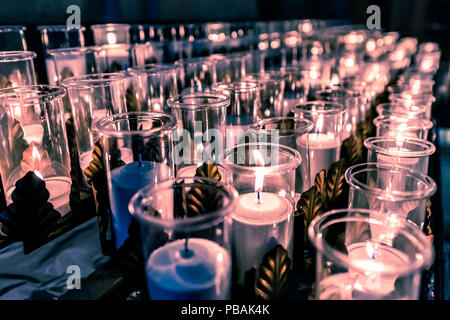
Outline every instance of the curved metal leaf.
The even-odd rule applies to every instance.
[[[219,171],[218,166],[211,162],[211,161],[208,160],[205,162],[199,167],[196,170],[195,176],[197,177],[201,177],[213,179],[219,181],[221,180],[221,175]]]
[[[88,167],[84,169],[84,173],[87,179],[87,183],[91,183],[95,175],[100,172],[103,172],[103,146],[102,139],[99,139],[95,144],[95,146],[92,155],[93,160],[90,163]]]
[[[336,200],[343,192],[345,174],[346,168],[345,164],[345,160],[342,159],[337,162],[333,163],[328,171],[326,179],[326,188],[328,199],[328,201],[332,202]]]
[[[296,214],[303,216],[304,220],[305,234],[304,232],[305,240],[307,237],[307,230],[312,220],[316,217],[324,212],[325,207],[326,203],[322,199],[322,197],[316,186],[313,186],[302,194],[301,197],[297,203],[297,210]]]
[[[326,171],[327,170],[323,169],[318,173],[317,172],[315,179],[314,184],[321,195],[322,197],[322,201],[327,201],[327,196],[328,198],[327,191]]]
[[[138,107],[137,106],[137,100],[135,95],[133,86],[131,85],[127,88],[126,93],[126,102],[127,110],[128,112],[137,111]]]
[[[287,291],[288,287],[289,273],[291,261],[286,250],[280,245],[278,245],[266,254],[265,255],[259,269],[259,275],[256,281],[256,285],[255,290],[256,296],[265,300],[271,300],[283,297]]]
[[[345,160],[347,162],[347,166],[350,166],[358,163],[362,161],[363,144],[361,140],[359,138],[355,138],[353,135],[343,141],[341,148],[341,154],[340,158]]]

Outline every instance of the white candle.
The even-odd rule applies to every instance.
[[[396,267],[405,266],[409,261],[408,257],[403,253],[391,247],[380,245],[371,248],[371,244],[366,242],[350,244],[347,248],[349,261],[352,265],[362,269],[349,268],[349,272],[341,273],[324,278],[319,285],[319,300],[333,299],[340,300],[360,299],[364,300],[387,299],[400,299],[405,298],[395,293],[394,295],[396,276],[391,274],[386,274],[386,271],[395,272]]]
[[[150,256],[146,265],[146,271],[148,284],[148,288],[151,299],[156,300],[221,300],[230,299],[231,290],[231,259],[228,251],[214,242],[209,240],[197,238],[190,238],[187,243],[188,249],[187,253],[185,250],[186,241],[183,239],[170,242],[154,251]]]
[[[259,192],[259,201],[257,192],[240,195],[236,200],[236,207],[233,215],[232,240],[234,264],[238,267],[238,282],[243,285],[246,272],[253,268],[257,270],[265,254],[278,244],[281,244],[289,253],[292,258],[293,221],[292,216],[294,210],[291,202],[287,199],[275,193],[263,192]]]
[[[329,136],[325,134],[319,133],[312,133],[308,134],[309,150],[310,172],[310,178],[311,182],[313,182],[317,173],[324,169],[328,170],[330,168],[331,164],[339,160],[340,146],[340,141],[334,137]],[[302,137],[297,138],[297,149],[304,160],[308,155],[308,150],[305,145],[303,136]]]
[[[29,145],[33,142],[40,145],[42,142],[44,131],[44,130],[41,124],[32,124],[28,125],[24,125],[22,126],[23,134],[24,139],[26,140]]]

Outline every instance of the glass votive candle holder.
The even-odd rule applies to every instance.
[[[179,143],[175,146],[174,156],[177,172],[182,168],[186,166],[190,167],[199,165],[206,161],[217,162],[221,162],[225,143],[226,111],[230,104],[230,97],[220,92],[209,91],[211,92],[203,92],[183,94],[173,98],[168,101],[172,113],[175,117],[177,121],[177,129],[174,135],[174,141]]]
[[[422,119],[426,119],[430,120],[431,116],[431,108],[423,105],[414,105],[408,106],[404,105],[400,102],[392,102],[390,103],[385,103],[377,105],[376,109],[378,116],[383,117],[387,117],[391,116],[401,118]]]
[[[430,94],[413,94],[407,91],[405,91],[401,93],[391,93],[388,98],[389,100],[390,101],[403,104],[403,105],[408,106],[414,105],[416,104],[420,105],[424,105],[428,107],[431,107],[432,105],[436,100],[434,96]]]
[[[127,24],[117,24],[109,23],[107,24],[100,24],[92,25],[91,28],[94,38],[94,42],[96,45],[111,44],[130,44],[130,31],[131,25]]]
[[[412,169],[413,171],[417,171],[427,175],[428,171],[429,156],[435,152],[436,148],[431,142],[424,140],[413,138],[378,137],[371,137],[364,140],[364,146],[368,149],[367,162],[374,162],[384,164],[393,164]]]
[[[255,80],[259,82],[261,86],[260,95],[260,102],[261,100],[260,109],[258,112],[261,118],[266,119],[281,116],[283,111],[283,101],[284,83],[283,79],[278,79],[272,78],[266,73],[261,74],[253,74],[246,77],[244,79]]]
[[[0,51],[27,51],[27,45],[25,37],[25,33],[26,27],[21,25],[6,25],[4,26],[0,26]]]
[[[401,117],[395,116],[388,116],[378,117],[373,120],[373,124],[375,125],[376,129],[376,136],[382,137],[415,137],[421,139],[427,140],[429,131],[433,126],[433,122],[429,120],[425,119],[414,119]]]
[[[129,209],[132,215],[140,224],[148,292],[151,300],[226,300],[231,299],[232,270],[232,261],[230,237],[231,225],[231,220],[230,216],[233,212],[235,200],[235,192],[233,188],[216,181],[205,178],[185,177],[161,181],[153,185],[143,188],[131,199]],[[193,198],[199,201],[194,204],[189,201]],[[189,195],[183,198],[183,194]]]
[[[175,66],[167,65],[156,65],[147,65],[140,67],[129,68],[128,71],[131,77],[131,82],[136,100],[137,110],[128,110],[131,111],[149,111],[170,113],[170,109],[167,104],[167,100],[177,95],[178,91],[177,86],[177,70]]]
[[[426,202],[435,192],[437,188],[435,183],[432,178],[424,174],[396,164],[382,163],[365,163],[349,167],[345,174],[345,178],[350,187],[349,192],[349,200],[348,204],[349,208],[362,208],[375,210],[387,215],[391,215],[406,219],[414,223],[418,228],[422,229],[424,225],[426,210]]]
[[[303,119],[299,119],[292,117],[275,117],[273,118],[261,120],[250,127],[256,136],[256,142],[280,144],[286,146],[299,152],[300,156],[299,160],[300,164],[296,169],[295,188],[296,193],[299,194],[303,193],[311,185],[310,178],[310,173],[309,154],[304,152],[299,146],[305,146],[304,149],[309,150],[309,142],[308,135],[313,129],[314,125],[311,120]],[[301,151],[304,155],[300,154]]]
[[[137,43],[133,44],[132,49],[132,66],[142,66],[150,64],[158,63],[162,63],[164,59],[164,44],[157,42],[148,42],[144,43]]]
[[[174,176],[174,172],[172,156],[172,135],[175,128],[175,120],[172,116],[161,113],[141,112],[127,112],[105,117],[96,123],[97,129],[103,137],[104,156],[103,163],[106,172],[111,212],[111,219],[112,231],[116,249],[120,248],[129,235],[128,230],[131,220],[128,205],[133,195],[143,187],[154,184],[160,181]]]
[[[51,85],[57,85],[59,80],[55,70],[54,60],[48,53],[49,49],[66,48],[85,47],[85,27],[81,26],[78,28],[73,28],[66,25],[43,25],[36,28],[40,31],[42,44],[44,50],[44,54],[48,83]]]
[[[36,85],[8,88],[0,90],[0,102],[3,112],[1,120],[2,136],[0,157],[2,162],[0,169],[7,203],[12,204],[12,195],[15,189],[17,181],[25,176],[28,172],[32,172],[45,181],[46,187],[49,193],[49,201],[57,211],[64,215],[70,211],[69,198],[71,186],[70,163],[63,109],[63,99],[66,91],[62,88],[53,86]]]
[[[235,146],[225,151],[224,164],[233,172],[233,185],[238,193],[234,210],[231,216],[233,220],[232,233],[231,237],[233,257],[233,263],[236,269],[235,278],[236,283],[243,285],[247,274],[256,268],[256,275],[264,255],[279,244],[287,251],[292,259],[293,251],[293,214],[295,210],[295,170],[300,164],[300,156],[297,151],[288,147],[276,144],[260,143],[248,143]]]
[[[246,133],[251,125],[263,117],[259,114],[261,106],[261,93],[262,85],[257,79],[248,79],[236,82],[221,82],[213,84],[212,88],[214,91],[218,91],[230,96],[230,104],[227,108],[226,123],[226,138],[225,142],[227,148],[240,143],[241,139],[244,139]]]
[[[37,55],[33,52],[27,51],[2,51],[0,54],[0,88],[15,87],[21,86],[32,85],[36,84],[36,77],[34,65],[33,60]]]
[[[213,83],[217,82],[215,70],[215,62],[213,58],[207,57],[199,57],[195,58],[180,60],[175,62],[175,65],[179,66],[181,87],[179,90],[183,93],[189,93],[209,91]]]
[[[98,72],[105,73],[110,73],[125,70],[130,67],[132,67],[133,59],[133,46],[129,44],[121,43],[116,44],[107,44],[96,46],[95,55],[95,61],[97,68]]]
[[[250,73],[249,66],[250,60],[250,56],[248,52],[241,52],[225,55],[215,55],[211,56],[215,63],[214,65],[216,76],[216,81],[228,83],[233,82],[237,82],[241,80]]]
[[[430,267],[434,260],[434,250],[432,244],[425,234],[411,224],[392,217],[387,217],[375,210],[357,209],[343,209],[326,212],[314,219],[308,229],[309,238],[317,250],[316,259],[316,300],[417,300],[419,296],[422,271]],[[385,241],[388,237],[392,241]]]
[[[297,105],[293,110],[296,119],[306,119],[312,121],[314,125],[313,129],[307,134],[309,145],[303,145],[304,141],[299,141],[300,144],[296,147],[303,159],[309,156],[310,166],[310,181],[313,182],[317,173],[323,169],[328,170],[333,163],[339,160],[342,141],[343,125],[344,107],[339,104],[322,101],[313,101],[303,104]]]
[[[92,153],[96,143],[100,138],[100,134],[96,128],[96,122],[105,117],[113,114],[122,113],[127,111],[126,100],[126,86],[128,79],[124,73],[112,73],[108,74],[93,74],[67,78],[61,84],[67,89],[75,130],[75,134],[79,156],[80,168],[84,171],[89,165],[92,160]]]

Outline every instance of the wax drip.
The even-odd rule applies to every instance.
[[[142,155],[140,154],[138,154],[138,161],[139,167],[142,167],[143,166],[142,159]]]

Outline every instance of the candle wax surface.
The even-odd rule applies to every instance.
[[[111,171],[112,203],[112,222],[116,244],[116,248],[119,248],[128,237],[128,228],[131,222],[131,216],[128,210],[128,204],[134,194],[144,187],[155,182],[155,180],[161,180],[169,177],[170,169],[165,165],[148,161],[142,161],[141,165],[136,161],[123,166],[116,168]]]
[[[153,252],[148,260],[146,270],[149,293],[152,300],[206,300],[229,299],[231,276],[231,260],[228,252],[216,243],[209,240],[197,238],[190,238],[188,241],[188,253],[185,252],[185,239],[174,241],[167,244]]]

